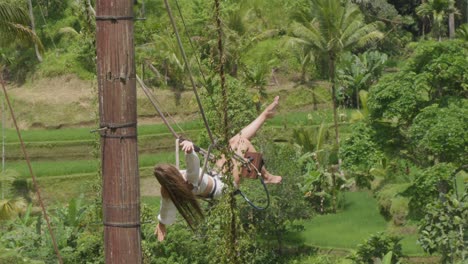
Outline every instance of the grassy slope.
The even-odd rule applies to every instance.
[[[345,206],[344,210],[336,214],[322,215],[315,217],[309,221],[303,222],[305,229],[300,235],[307,245],[325,248],[355,249],[357,245],[363,242],[372,234],[386,231],[388,226],[387,222],[379,213],[376,201],[369,192],[349,192],[345,194]],[[408,255],[422,255],[423,251],[416,243],[416,238],[413,234],[412,236],[405,236],[403,243],[403,252]]]

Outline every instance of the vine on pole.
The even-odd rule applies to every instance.
[[[226,157],[226,161],[224,165],[224,171],[228,172],[226,179],[228,186],[227,204],[229,205],[229,213],[225,216],[230,220],[222,222],[227,225],[221,229],[229,230],[225,237],[227,244],[227,253],[223,260],[229,263],[240,263],[240,255],[238,251],[239,232],[238,231],[240,227],[237,222],[237,206],[233,191],[233,179],[232,170],[233,166],[232,159],[232,155],[229,144],[230,136],[229,130],[228,103],[228,94],[224,69],[224,64],[225,62],[222,37],[223,37],[221,18],[221,9],[219,0],[215,0],[215,16],[217,33],[218,37],[217,42],[219,57],[218,71],[220,78],[222,107],[221,111],[223,116],[222,130],[222,134],[226,147],[222,149],[222,153]]]

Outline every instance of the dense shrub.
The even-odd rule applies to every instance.
[[[411,218],[420,219],[424,216],[425,206],[437,200],[440,193],[449,193],[454,189],[450,177],[455,169],[454,165],[447,163],[440,163],[436,165],[428,168],[421,173],[408,188],[408,189],[403,192],[403,195],[409,198],[409,215]]]
[[[433,157],[440,161],[447,162],[459,162],[463,164],[466,160],[467,156],[461,153],[468,153],[468,99],[458,103],[450,103],[447,107],[443,107],[437,104],[432,105],[423,109],[415,118],[411,127],[408,132],[413,145],[416,147],[421,159]]]
[[[391,251],[393,256],[391,263],[397,263],[399,259],[403,256],[402,251],[402,247],[400,243],[401,238],[383,233],[378,233],[371,236],[362,244],[358,245],[357,251],[350,257],[355,263],[362,264],[371,264],[376,263],[376,259],[382,260],[387,253]]]
[[[342,142],[340,150],[340,156],[343,162],[343,168],[349,173],[356,178],[356,182],[358,186],[370,188],[370,181],[374,178],[369,172],[371,168],[377,165],[379,161],[383,158],[383,154],[377,145],[374,141],[374,137],[376,136],[375,131],[364,122],[360,122],[352,125],[352,132],[350,136]]]
[[[226,76],[226,87],[228,99],[227,112],[229,122],[228,129],[230,135],[232,136],[237,133],[248,124],[255,119],[256,116],[254,103],[247,89],[241,84],[239,80]],[[220,140],[224,136],[222,131],[224,122],[224,110],[222,94],[218,79],[214,78],[207,87],[207,96],[204,98],[203,105],[212,130],[218,137]]]
[[[468,228],[468,199],[468,192],[460,199],[450,195],[446,195],[441,199],[427,205],[425,215],[419,226],[419,242],[425,251],[431,254],[437,252],[442,254],[442,263],[458,263],[454,261],[462,262],[468,260],[468,241],[466,235],[466,231]]]
[[[387,184],[381,189],[377,191],[376,196],[381,214],[387,218],[392,220],[395,225],[403,225],[406,221],[406,217],[408,214],[408,198],[401,196],[400,193],[404,191],[408,186],[410,184]]]

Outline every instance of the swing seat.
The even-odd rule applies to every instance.
[[[241,175],[243,177],[253,179],[257,179],[260,173],[264,163],[262,158],[262,154],[257,152],[246,152],[244,156],[244,157],[248,162],[242,166]]]

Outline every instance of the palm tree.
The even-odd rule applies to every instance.
[[[416,13],[419,17],[424,18],[428,18],[432,20],[433,26],[433,32],[437,37],[439,41],[441,41],[443,29],[443,23],[445,18],[450,14],[456,14],[457,10],[454,7],[454,0],[428,0],[416,8]]]
[[[26,43],[37,44],[40,51],[43,51],[43,46],[40,40],[37,36],[29,27],[31,22],[28,14],[25,10],[20,7],[4,2],[0,1],[0,45],[10,43],[16,40]]]
[[[374,40],[383,38],[383,33],[377,30],[378,23],[365,24],[363,15],[357,6],[347,1],[344,3],[340,0],[312,0],[312,20],[304,23],[293,23],[293,34],[297,42],[318,52],[327,54],[329,76],[331,83],[335,132],[335,137],[337,148],[339,144],[338,120],[337,111],[336,84],[335,78],[336,66],[336,62],[343,51],[350,50],[355,47],[363,46]]]
[[[260,113],[261,105],[267,96],[265,87],[267,86],[268,82],[267,78],[269,73],[271,72],[271,66],[269,65],[274,62],[261,62],[257,64],[252,66],[244,66],[244,81],[247,85],[247,86],[252,88],[257,91],[254,95],[254,104],[255,102],[257,112]]]
[[[241,65],[242,55],[246,53],[252,45],[260,41],[271,38],[278,35],[280,31],[279,29],[268,29],[263,27],[262,19],[261,8],[262,1],[242,0],[226,13],[223,18],[224,27],[223,32],[225,34],[224,43],[225,66],[230,75],[234,77],[237,77]],[[212,46],[216,46],[216,42],[212,42]]]
[[[468,24],[461,24],[457,30],[456,29],[456,34],[457,38],[462,39],[466,41],[468,41]]]
[[[26,207],[27,207],[26,202],[23,198],[17,198],[13,199],[4,199],[0,200],[0,220],[6,220],[11,219],[17,216],[25,211]]]

